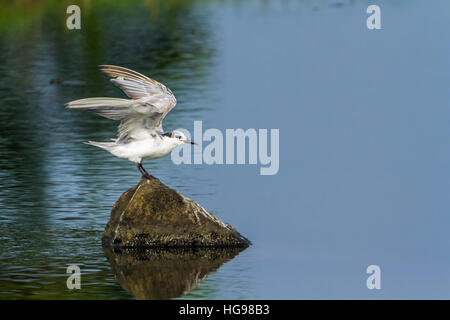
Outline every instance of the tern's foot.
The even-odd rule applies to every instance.
[[[142,174],[142,177],[148,179],[150,179],[155,178],[153,176],[146,172]]]

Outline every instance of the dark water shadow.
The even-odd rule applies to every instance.
[[[170,299],[179,297],[192,290],[207,276],[232,259],[241,252],[244,248],[214,249],[128,249],[118,250],[104,247],[104,252],[111,266],[112,271],[116,280],[126,291],[130,292],[138,298],[143,300],[156,299]]]

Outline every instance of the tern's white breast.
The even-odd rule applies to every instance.
[[[112,152],[115,155],[121,158],[125,158],[137,163],[145,159],[153,159],[163,157],[169,154],[176,146],[176,145],[172,139],[161,138],[158,136],[155,138],[150,138],[141,140],[137,140],[129,143],[117,146]]]

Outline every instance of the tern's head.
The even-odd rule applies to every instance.
[[[186,138],[186,136],[180,131],[175,130],[173,131],[165,134],[163,135],[175,142],[177,145],[185,143],[190,144],[197,144],[192,141]]]

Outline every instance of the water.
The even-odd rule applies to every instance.
[[[63,103],[88,96],[122,96],[97,69],[98,64],[126,65],[166,84],[175,93],[179,105],[165,118],[164,129],[193,128],[193,120],[203,120],[203,128],[280,128],[280,172],[273,176],[260,176],[257,165],[214,166],[202,165],[173,165],[169,157],[146,163],[146,168],[168,185],[180,191],[232,225],[255,244],[231,259],[218,258],[203,270],[167,279],[169,294],[172,298],[206,299],[449,298],[449,198],[449,130],[450,36],[450,2],[443,0],[390,1],[381,3],[383,31],[368,31],[365,25],[367,1],[163,1],[88,1],[82,5],[82,31],[68,31],[65,27],[65,2],[47,0],[30,4],[4,3],[0,13],[0,299],[133,299],[139,296],[131,275],[127,282],[117,276],[99,242],[112,205],[121,194],[139,181],[139,174],[133,164],[81,143],[88,140],[102,141],[113,137],[116,123],[94,115],[65,109]],[[78,263],[82,271],[82,289],[70,291],[66,286],[66,266]],[[373,263],[382,269],[382,290],[366,289],[366,268]],[[152,256],[135,270],[152,270]],[[151,287],[151,281],[137,278],[136,283]],[[51,79],[59,79],[61,85],[50,84]]]

